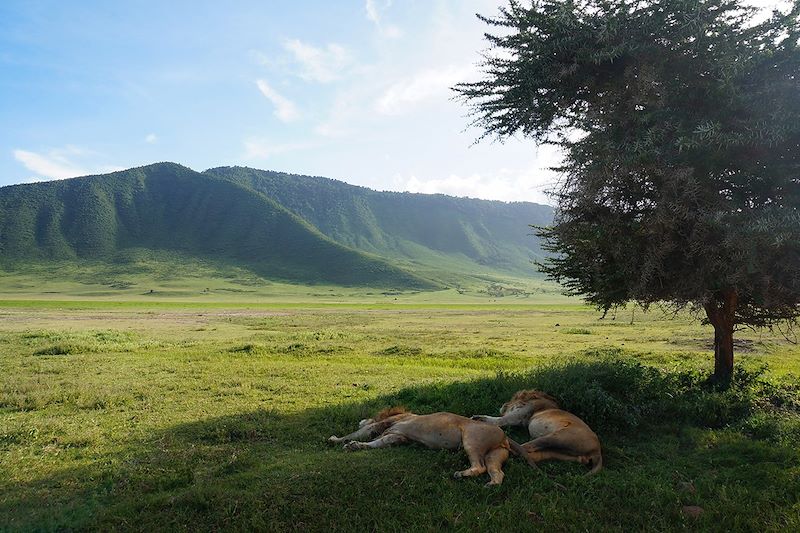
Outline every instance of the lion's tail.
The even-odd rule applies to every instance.
[[[592,467],[590,471],[589,471],[587,475],[591,475],[595,474],[601,470],[603,466],[602,454],[599,449],[597,452],[590,456]]]
[[[534,468],[538,468],[536,462],[530,457],[525,448],[515,441],[513,439],[507,438],[509,445],[510,451],[515,455],[524,458],[529,465]]]

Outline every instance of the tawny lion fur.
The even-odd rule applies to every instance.
[[[455,478],[478,476],[488,472],[490,479],[486,486],[502,484],[504,476],[502,467],[509,456],[509,452],[526,458],[531,466],[536,466],[528,457],[527,451],[514,441],[507,438],[502,429],[498,427],[451,413],[442,412],[425,415],[419,415],[409,412],[401,407],[391,407],[381,411],[372,418],[363,420],[359,424],[359,429],[343,437],[332,436],[327,440],[334,444],[344,443],[344,448],[350,451],[378,448],[412,442],[420,443],[430,448],[454,450],[463,448],[470,460],[470,468],[454,473]]]
[[[501,417],[495,417],[484,415],[476,415],[471,418],[501,427],[519,425],[527,426],[531,441],[522,444],[530,460],[537,462],[550,459],[573,461],[591,465],[590,475],[602,469],[602,455],[600,442],[597,436],[585,422],[575,415],[560,409],[555,399],[544,392],[533,390],[524,390],[516,393],[501,409]]]
[[[375,422],[381,421],[392,416],[406,413],[410,412],[402,406],[394,406],[385,408],[378,412],[371,420]]]

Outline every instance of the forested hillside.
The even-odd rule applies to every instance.
[[[375,191],[326,178],[297,175],[239,167],[220,167],[204,172],[249,187],[264,194],[311,223],[327,236],[344,245],[390,257],[401,258],[415,262],[440,261],[444,258],[462,259],[516,274],[535,275],[531,260],[542,256],[539,241],[531,235],[530,224],[545,225],[552,221],[552,207],[525,202],[511,203],[434,195]]]
[[[229,181],[214,178],[171,163],[161,163],[110,174],[0,188],[0,262],[7,268],[38,262],[59,260],[125,261],[124,251],[132,249],[167,250],[195,257],[223,260],[239,266],[245,266],[260,276],[306,283],[324,283],[394,287],[433,288],[433,284],[378,258],[350,249],[327,238],[311,226],[270,199]]]
[[[9,270],[66,263],[128,265],[128,273],[136,269],[135,262],[169,260],[177,265],[193,259],[245,269],[262,278],[302,283],[413,289],[459,286],[465,278],[480,283],[495,283],[505,275],[530,277],[536,273],[531,261],[541,255],[538,240],[530,234],[529,224],[548,224],[552,218],[551,207],[528,203],[510,203],[419,194],[380,192],[321,177],[302,176],[237,167],[221,167],[200,173],[173,163],[160,163],[108,174],[0,188],[0,267]]]

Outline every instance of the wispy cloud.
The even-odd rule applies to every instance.
[[[395,176],[395,182],[400,190],[411,192],[430,194],[443,194],[462,197],[467,197],[507,201],[518,201],[522,199],[532,199],[539,202],[549,202],[543,186],[536,183],[542,183],[543,175],[538,175],[538,171],[513,172],[507,169],[503,169],[492,175],[473,174],[467,175],[451,174],[445,177],[432,179],[421,179],[413,175],[409,177]]]
[[[256,83],[260,92],[274,105],[274,115],[283,122],[290,122],[296,119],[299,115],[296,107],[294,103],[277,92],[264,80],[257,80]]]
[[[34,173],[36,178],[64,179],[77,176],[89,174],[87,170],[73,163],[66,157],[70,150],[51,150],[45,154],[19,149],[13,151],[14,158],[21,163],[29,170]]]
[[[433,194],[437,193],[457,196],[506,201],[529,201],[553,205],[553,199],[549,193],[558,187],[559,174],[552,169],[563,163],[563,154],[559,148],[551,145],[542,145],[533,150],[533,158],[524,164],[512,166],[498,166],[493,169],[484,167],[482,171],[467,173],[450,173],[446,176],[423,179],[414,173],[393,175],[394,190]]]
[[[42,153],[19,149],[13,151],[14,158],[34,174],[29,181],[34,181],[41,178],[52,179],[65,179],[79,176],[117,171],[124,168],[116,165],[83,165],[74,161],[75,158],[97,157],[99,154],[89,150],[71,145],[68,145],[62,148],[52,149]]]
[[[144,141],[149,144],[155,144],[158,140],[158,136],[154,133],[150,133],[145,137]]]
[[[376,4],[374,0],[366,0],[365,7],[367,18],[372,22],[376,24],[380,24],[380,16]]]
[[[352,62],[351,56],[345,47],[335,43],[329,43],[322,49],[296,39],[284,41],[284,48],[292,54],[294,58],[301,66],[299,76],[308,81],[328,83],[341,78],[342,70]]]
[[[375,101],[375,108],[379,113],[387,115],[396,115],[401,114],[416,105],[429,100],[438,100],[443,103],[452,96],[450,87],[459,82],[464,81],[475,72],[475,66],[467,66],[463,67],[452,65],[436,69],[427,69],[420,71],[408,78],[392,85]]]
[[[382,18],[381,9],[375,0],[365,0],[365,6],[366,16],[376,27],[381,34],[382,35],[389,38],[396,38],[402,35],[401,29],[393,25],[387,25],[383,23]],[[386,0],[383,4],[383,9],[388,9],[392,4],[392,0]]]

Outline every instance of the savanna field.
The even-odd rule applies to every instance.
[[[283,302],[183,302],[137,299],[112,301],[2,300],[0,309],[0,531],[87,530],[357,530],[484,530],[625,531],[648,530],[787,531],[800,529],[800,349],[777,333],[739,332],[736,379],[730,390],[718,392],[704,382],[712,367],[711,331],[688,316],[627,310],[605,318],[575,301],[542,296],[459,299],[456,294],[427,300],[399,295],[338,295],[338,305],[323,298],[283,298]],[[505,466],[507,478],[501,487],[484,489],[485,478],[454,480],[451,475],[468,464],[463,454],[428,450],[416,445],[351,453],[325,443],[328,436],[352,431],[360,420],[384,406],[401,404],[421,414],[445,410],[467,415],[494,413],[516,390],[527,388],[546,390],[593,427],[603,442],[605,469],[597,476],[585,477],[585,467],[572,463],[543,463],[540,473],[513,457]],[[527,440],[523,427],[509,431],[520,442]],[[683,506],[700,506],[704,512],[695,518]]]
[[[669,532],[800,533],[800,0],[557,0],[216,2],[1,0],[0,10],[0,533],[57,532]]]

